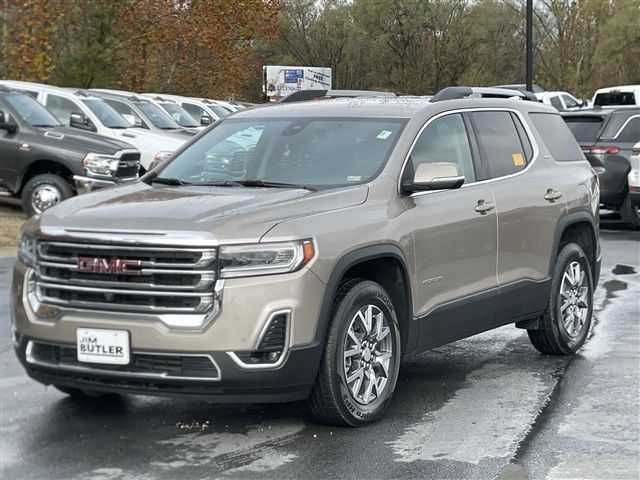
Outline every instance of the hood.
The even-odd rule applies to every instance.
[[[186,187],[150,186],[143,182],[135,182],[131,184],[102,190],[72,198],[44,212],[41,217],[40,228],[56,231],[60,229],[82,231],[120,232],[124,234],[154,234],[187,236],[197,233],[199,237],[226,243],[256,242],[276,224],[297,218],[349,207],[363,203],[367,199],[368,187],[363,185],[315,192],[299,189],[233,187]]]
[[[84,153],[92,152],[93,153],[112,154],[123,149],[136,149],[132,145],[121,140],[96,134],[91,132],[84,132],[78,129],[69,127],[56,127],[54,128],[38,129],[45,136],[52,141],[57,140],[61,142],[65,148],[78,150]]]

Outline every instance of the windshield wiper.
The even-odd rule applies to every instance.
[[[308,185],[277,182],[264,181],[255,179],[251,179],[247,180],[242,180],[236,181],[244,186],[253,187],[280,188],[286,188],[305,189],[311,191],[316,191],[317,189],[312,187]]]
[[[154,177],[151,181],[151,183],[157,183],[172,186],[178,186],[191,185],[191,183],[175,178]]]

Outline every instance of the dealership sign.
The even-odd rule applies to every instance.
[[[263,66],[263,93],[272,99],[284,97],[294,92],[302,90],[331,90],[332,73],[331,68],[323,67],[278,66]]]

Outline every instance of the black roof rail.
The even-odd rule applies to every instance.
[[[525,91],[491,87],[474,87],[463,86],[459,87],[447,87],[439,91],[430,101],[435,102],[447,100],[462,99],[474,95],[484,98],[511,98],[516,97],[523,100],[534,101],[539,101],[533,93]]]

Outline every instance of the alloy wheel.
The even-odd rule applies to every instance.
[[[587,319],[589,308],[589,290],[586,278],[586,273],[578,261],[573,261],[566,267],[561,283],[559,297],[560,313],[562,324],[567,334],[572,338],[576,338],[581,334]]]
[[[382,395],[387,385],[389,373],[391,370],[393,358],[393,341],[388,321],[384,314],[377,306],[369,304],[362,307],[356,312],[351,321],[344,340],[343,360],[344,376],[349,391],[355,401],[364,405],[369,405]]]

